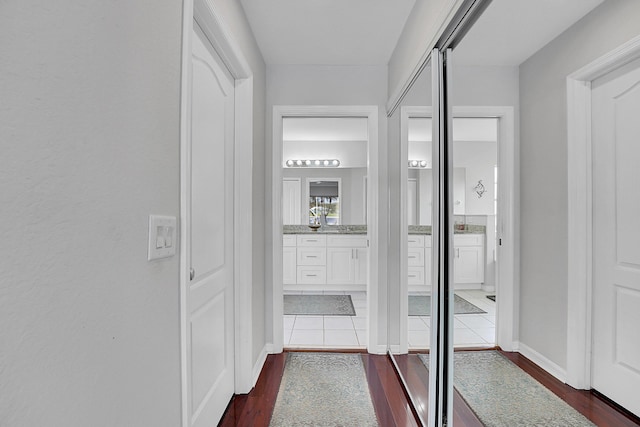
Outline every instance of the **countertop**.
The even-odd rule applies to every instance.
[[[283,225],[283,234],[336,234],[363,235],[367,235],[367,225],[348,225],[326,226],[322,227],[316,231],[311,229],[305,225]],[[463,226],[457,225],[454,234],[485,234],[486,227],[482,225],[475,225],[467,224]],[[432,235],[431,226],[409,226],[409,235]]]
[[[283,225],[283,234],[337,234],[360,235],[367,235],[367,225],[347,225],[325,226],[315,231],[305,225]]]

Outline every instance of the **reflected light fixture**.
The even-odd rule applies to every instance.
[[[408,167],[416,169],[417,168],[427,168],[428,163],[427,162],[426,160],[409,160],[408,163]]]
[[[340,167],[340,161],[337,159],[310,159],[302,160],[292,159],[288,159],[285,163],[287,167]]]

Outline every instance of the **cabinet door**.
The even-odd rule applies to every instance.
[[[283,247],[283,284],[296,284],[296,247]]]
[[[357,248],[353,250],[356,257],[354,267],[355,273],[355,284],[367,284],[368,258],[368,249],[364,248]]]
[[[327,284],[353,284],[355,281],[355,256],[353,248],[327,248]]]
[[[455,283],[480,283],[484,282],[484,252],[482,247],[473,246],[475,247],[459,247],[454,249],[454,279]]]
[[[427,246],[424,250],[424,283],[428,286],[432,286],[432,248]]]

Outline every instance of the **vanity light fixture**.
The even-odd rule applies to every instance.
[[[341,162],[337,159],[312,159],[302,160],[290,159],[285,162],[287,167],[339,167]]]
[[[408,163],[409,168],[426,168],[427,166],[427,161],[425,160],[409,160]]]

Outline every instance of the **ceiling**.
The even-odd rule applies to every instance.
[[[555,38],[594,8],[605,0],[494,0],[454,51],[454,60],[456,64],[467,65],[518,66],[528,58]]]
[[[386,65],[416,0],[240,0],[244,9],[266,64],[329,65]]]
[[[240,0],[266,63],[272,64],[319,65],[387,65],[415,0]],[[455,52],[456,63],[463,65],[486,65],[517,66],[605,0],[494,0],[480,19],[467,35]]]

